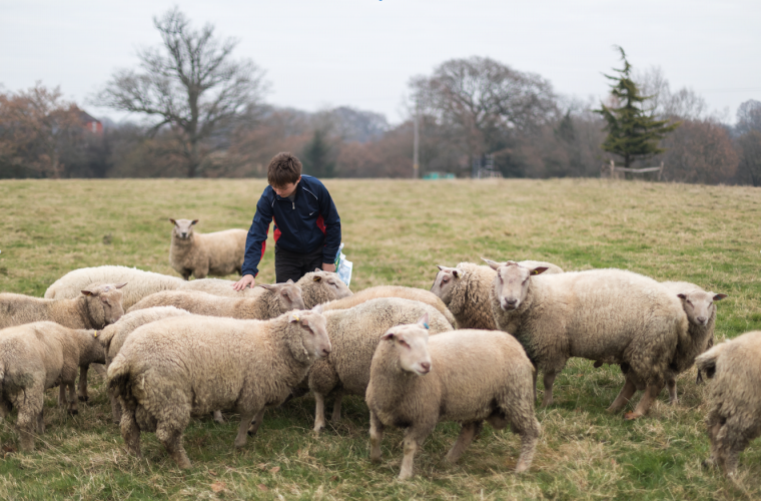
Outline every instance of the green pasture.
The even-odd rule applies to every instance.
[[[0,426],[0,499],[366,499],[377,500],[414,499],[622,499],[761,499],[761,441],[755,442],[742,454],[738,477],[734,482],[700,465],[710,450],[704,424],[706,387],[695,385],[695,368],[678,378],[680,405],[668,406],[665,392],[646,418],[631,423],[604,412],[624,383],[618,367],[593,368],[591,361],[573,359],[555,382],[555,405],[536,412],[544,430],[529,474],[514,475],[520,440],[508,431],[495,432],[488,426],[454,467],[441,461],[457,435],[458,425],[443,422],[429,438],[415,460],[416,478],[407,482],[396,481],[402,454],[402,431],[388,431],[383,442],[384,462],[375,466],[368,461],[368,412],[361,398],[346,398],[345,418],[317,438],[311,432],[315,402],[308,395],[267,413],[258,435],[240,452],[233,449],[237,415],[227,414],[226,425],[200,418],[187,427],[184,443],[194,467],[184,472],[175,466],[153,434],[143,434],[143,460],[126,455],[118,427],[110,422],[110,408],[101,376],[91,370],[91,400],[72,418],[55,406],[54,391],[50,389],[44,413],[48,431],[36,441],[37,451],[26,455],[16,451],[15,411]],[[438,264],[453,266],[461,261],[528,259],[551,261],[568,270],[613,267],[627,269],[663,280],[687,280],[730,297],[718,304],[717,338],[730,338],[761,327],[761,190],[744,187],[704,186],[599,180],[553,180],[325,181],[341,214],[345,252],[354,263],[353,290],[389,283],[430,289]],[[150,180],[0,181],[0,291],[42,296],[53,280],[76,268],[116,264],[176,275],[167,262],[171,228],[168,218],[198,218],[197,232],[248,227],[266,180]],[[270,240],[258,280],[274,282],[273,254]]]

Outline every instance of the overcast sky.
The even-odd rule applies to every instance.
[[[623,46],[635,71],[660,66],[673,91],[685,86],[693,89],[727,120],[734,123],[737,106],[748,99],[761,100],[761,0],[644,0],[637,2],[582,0],[520,2],[500,0],[303,0],[192,1],[134,0],[127,2],[79,0],[0,0],[0,83],[6,92],[31,88],[37,80],[50,87],[59,86],[63,93],[97,116],[113,116],[117,114],[88,104],[85,99],[99,89],[117,68],[136,68],[136,50],[161,43],[152,20],[177,4],[196,26],[212,22],[218,35],[240,40],[234,56],[251,59],[264,70],[270,85],[267,102],[311,111],[344,105],[382,113],[394,124],[404,119],[403,104],[410,76],[430,74],[442,61],[476,55],[490,57],[520,71],[536,73],[549,80],[557,93],[583,99],[604,97],[608,88],[602,73],[621,65],[613,45]]]

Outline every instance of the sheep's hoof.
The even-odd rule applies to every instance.
[[[81,402],[88,402],[89,400],[89,396],[78,396],[78,400]]]
[[[635,412],[628,412],[624,414],[624,420],[629,421],[634,420],[642,416]]]
[[[68,412],[70,415],[74,416],[78,415],[78,410],[76,409],[73,410],[69,409]]]

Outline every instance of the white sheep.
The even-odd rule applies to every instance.
[[[44,297],[48,299],[73,299],[79,296],[81,291],[92,284],[103,283],[129,283],[129,287],[123,290],[122,307],[127,310],[145,296],[165,290],[173,290],[183,287],[187,282],[179,278],[129,267],[107,265],[97,267],[83,268],[71,271],[52,284],[45,293]]]
[[[195,314],[243,319],[258,319],[263,320],[273,318],[293,309],[305,309],[300,287],[290,280],[283,284],[266,284],[257,286],[262,289],[263,293],[255,297],[232,298],[208,294],[204,292],[179,290],[159,292],[143,299],[131,308],[129,312],[160,306],[172,306],[183,309]]]
[[[717,294],[706,291],[694,284],[686,282],[661,282],[664,286],[680,298],[689,322],[689,332],[692,343],[683,344],[678,348],[677,357],[672,361],[673,373],[667,380],[667,385],[671,403],[675,405],[678,401],[676,386],[676,375],[688,369],[693,365],[696,356],[704,352],[713,345],[716,315],[716,309],[715,302],[727,297],[727,294]],[[702,381],[701,372],[698,371],[696,383]]]
[[[372,359],[366,397],[370,413],[371,461],[378,462],[381,457],[380,445],[384,426],[405,427],[404,454],[399,480],[412,477],[414,455],[439,421],[456,421],[462,424],[460,435],[445,458],[453,464],[478,433],[484,419],[498,430],[510,425],[521,437],[521,452],[516,468],[518,474],[529,469],[541,430],[534,413],[533,384],[534,368],[520,344],[513,338],[498,331],[464,330],[443,333],[429,338],[425,317],[418,324],[392,327],[383,335]]]
[[[193,227],[199,220],[169,219],[174,225],[172,233],[169,258],[171,266],[187,281],[192,273],[196,278],[204,278],[208,275],[223,276],[236,272],[240,274],[244,258],[246,240],[248,232],[242,229],[234,229],[204,234],[194,232]]]
[[[25,451],[34,450],[34,433],[44,433],[43,408],[44,390],[60,384],[59,406],[66,402],[65,389],[69,388],[68,413],[78,414],[74,387],[78,368],[93,362],[93,358],[100,362],[104,362],[104,351],[95,338],[96,330],[71,329],[54,322],[45,321],[24,324],[0,330],[0,412],[4,418],[12,406],[18,409],[17,425],[20,437],[20,448]]]
[[[136,329],[144,324],[170,317],[191,315],[188,311],[168,306],[143,309],[127,313],[116,322],[108,326],[94,335],[105,353],[105,363],[107,369],[130,334]],[[121,417],[121,407],[115,394],[109,390],[113,421],[118,424]]]
[[[309,388],[315,395],[316,406],[314,430],[319,433],[325,426],[325,396],[335,395],[332,421],[340,420],[341,399],[343,395],[364,395],[370,378],[370,363],[376,347],[382,335],[392,326],[414,322],[425,314],[429,315],[431,332],[435,333],[453,330],[451,324],[439,311],[427,304],[412,300],[400,298],[378,298],[360,304],[350,309],[326,311],[327,327],[334,351],[326,358],[316,362],[310,371],[308,379]]]
[[[182,445],[182,434],[192,414],[207,414],[217,409],[233,409],[240,414],[241,421],[234,445],[239,448],[245,446],[248,427],[252,420],[259,426],[266,408],[279,405],[289,396],[293,387],[303,380],[314,361],[330,352],[330,342],[327,334],[325,318],[318,307],[311,311],[294,311],[268,321],[234,319],[193,315],[161,320],[141,326],[129,336],[107,371],[109,386],[118,393],[123,410],[120,426],[122,435],[130,451],[140,456],[140,431],[153,431],[180,467],[190,468],[190,462]]]
[[[306,274],[296,282],[301,289],[304,302],[307,308],[312,308],[317,305],[326,303],[333,300],[351,296],[353,292],[344,283],[335,272],[326,272],[317,268],[314,272],[310,272]]]
[[[758,390],[761,384],[761,331],[754,331],[743,334],[732,340],[719,344],[697,357],[696,363],[699,370],[705,373],[706,377],[713,380],[709,384],[709,410],[706,420],[711,447],[711,456],[703,463],[708,466],[718,465],[727,476],[733,477],[736,473],[739,455],[748,445],[750,441],[761,435],[761,394]]]
[[[458,328],[465,329],[480,329],[493,330],[497,329],[491,309],[490,296],[496,273],[491,267],[465,262],[461,262],[454,268],[439,266],[439,271],[431,288],[431,292],[441,299],[454,316]],[[537,261],[522,261],[518,263],[532,269],[540,266],[547,268],[544,274],[563,273],[562,269],[554,264]]]
[[[234,297],[256,297],[265,290],[257,287],[247,287],[238,292],[232,288],[236,281],[212,278],[206,278],[204,279],[197,279],[185,282],[177,289],[179,290],[195,290],[219,296]]]
[[[419,301],[427,304],[437,309],[447,320],[453,327],[455,324],[455,318],[439,297],[427,290],[403,286],[381,285],[362,290],[347,297],[341,299],[337,299],[323,304],[323,309],[327,311],[339,309],[348,309],[370,300],[379,298],[394,297]]]
[[[679,298],[653,279],[629,271],[609,269],[542,275],[543,267],[529,269],[514,262],[498,263],[489,261],[490,266],[497,271],[492,298],[492,308],[498,328],[513,335],[521,342],[531,360],[544,374],[544,407],[552,403],[552,384],[570,357],[586,358],[599,363],[620,364],[626,379],[624,387],[609,409],[612,413],[622,409],[638,388],[646,391],[634,411],[626,414],[625,419],[635,419],[645,414],[663,387],[670,373],[669,365],[676,354],[678,345],[689,342],[688,321]]]

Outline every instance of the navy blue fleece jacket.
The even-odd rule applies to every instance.
[[[270,223],[274,221],[274,236],[277,246],[287,251],[299,253],[311,253],[323,247],[323,263],[333,263],[341,242],[341,229],[339,216],[328,190],[317,178],[303,174],[296,188],[294,201],[281,197],[275,193],[271,186],[266,187],[257,203],[256,213],[247,236],[245,256],[242,268],[242,275],[250,274],[254,276],[258,274],[258,265],[265,251],[267,235]]]

